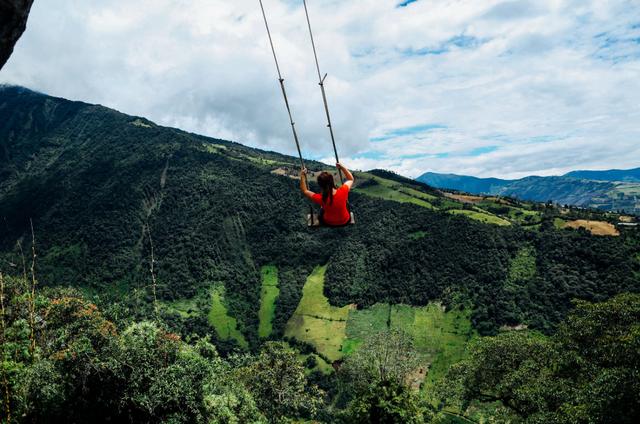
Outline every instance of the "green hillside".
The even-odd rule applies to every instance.
[[[435,414],[433,407],[446,403],[450,421],[458,414],[483,419],[496,413],[496,405],[468,409],[479,400],[470,393],[444,393],[463,379],[448,380],[460,361],[472,368],[478,343],[528,328],[541,340],[551,339],[574,306],[572,300],[605,301],[622,292],[640,292],[640,236],[635,226],[613,226],[625,217],[588,210],[564,208],[500,197],[446,193],[382,169],[356,173],[356,184],[350,197],[357,225],[338,229],[309,229],[304,222],[309,207],[298,190],[296,159],[227,141],[202,137],[97,106],[50,97],[19,88],[3,87],[0,91],[0,278],[10,286],[3,326],[3,374],[30,399],[47,403],[24,412],[31,422],[43,422],[37,410],[55,417],[54,422],[86,422],[109,416],[112,420],[196,422],[221,411],[266,415],[271,419],[285,413],[301,419],[322,416],[331,423],[352,399],[371,395],[343,389],[357,386],[357,380],[341,384],[346,372],[379,348],[376,343],[396,340],[416,357],[400,382],[412,388],[403,401],[418,402],[421,416]],[[322,404],[321,413],[300,407],[276,407],[285,397],[272,395],[271,373],[280,370],[297,374],[289,379],[303,385],[289,394],[303,405]],[[33,248],[38,301],[30,307],[29,280]],[[189,398],[176,401],[175,381],[185,381],[179,392]],[[311,172],[331,168],[325,164],[308,161]],[[594,229],[611,227],[611,235],[597,236]],[[311,382],[327,394],[321,401]],[[63,390],[65,399],[46,397]],[[393,386],[380,391],[389,394],[400,388]],[[85,404],[72,403],[89,396]]]
[[[38,274],[42,285],[69,285],[93,292],[99,303],[119,302],[132,317],[150,313],[150,236],[153,243],[158,298],[163,301],[191,300],[218,283],[225,287],[224,301],[230,315],[237,319],[237,329],[253,347],[259,342],[262,266],[277,266],[279,292],[272,321],[273,336],[282,335],[287,321],[298,305],[306,278],[317,264],[327,264],[325,290],[331,304],[369,306],[382,302],[421,306],[433,301],[468,305],[475,328],[485,335],[503,326],[524,323],[548,332],[569,309],[571,297],[596,299],[622,291],[638,290],[635,232],[628,232],[618,239],[592,237],[580,231],[556,231],[552,224],[559,211],[513,203],[500,210],[501,204],[486,202],[472,205],[451,198],[423,184],[381,170],[358,174],[351,201],[359,224],[339,230],[308,229],[303,222],[308,207],[299,194],[294,176],[295,161],[289,157],[159,126],[142,118],[129,116],[101,107],[49,97],[23,89],[4,87],[0,92],[0,176],[0,215],[3,219],[0,255],[6,268],[20,262],[17,240],[28,249],[29,219],[33,220],[38,251]],[[533,291],[524,300],[503,289],[508,276],[506,266],[524,244],[536,248],[538,273],[528,287]],[[163,308],[167,320],[182,329],[204,329],[206,316],[186,315]],[[517,214],[534,214],[535,223],[545,222],[531,230]],[[568,273],[577,278],[569,290],[562,281]],[[606,282],[607,290],[593,291],[593,280]],[[308,162],[311,170],[325,169],[324,164]],[[544,299],[536,293],[543,286]]]

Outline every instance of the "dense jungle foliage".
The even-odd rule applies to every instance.
[[[222,357],[208,338],[191,337],[186,341],[156,320],[126,324],[109,322],[98,308],[72,289],[34,289],[35,280],[0,275],[0,384],[2,388],[0,422],[65,423],[104,422],[143,423],[242,423],[293,422],[312,418],[321,423],[456,423],[459,417],[451,408],[469,410],[489,403],[493,422],[532,423],[635,423],[640,417],[640,390],[638,380],[640,337],[640,295],[623,294],[597,305],[582,301],[559,326],[559,331],[552,337],[529,331],[508,332],[480,339],[471,346],[469,358],[454,366],[433,391],[440,401],[435,406],[408,384],[419,361],[411,340],[403,331],[391,330],[374,335],[333,374],[307,373],[298,353],[284,342],[266,342],[257,353]]]

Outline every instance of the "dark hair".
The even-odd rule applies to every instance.
[[[333,175],[331,173],[322,171],[317,178],[317,182],[321,189],[322,193],[322,197],[323,203],[327,203],[327,199],[329,199],[329,204],[332,204],[333,200],[333,189],[336,188]]]

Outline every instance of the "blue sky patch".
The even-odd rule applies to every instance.
[[[485,154],[491,153],[497,150],[499,146],[485,146],[477,148],[476,148],[472,150],[467,154],[470,156],[479,156]]]
[[[426,47],[417,49],[411,48],[405,49],[401,51],[401,55],[410,57],[413,56],[419,56],[438,55],[450,52],[453,48],[466,49],[475,48],[487,42],[486,40],[482,40],[476,37],[460,34],[443,41],[439,46],[431,47]]]
[[[369,140],[372,142],[378,142],[385,141],[399,137],[419,134],[435,130],[442,129],[446,129],[447,127],[443,125],[437,124],[424,124],[420,125],[402,128],[393,129],[385,132],[383,136],[374,137]]]
[[[482,42],[478,38],[461,34],[453,37],[446,42],[446,44],[453,45],[460,48],[464,48],[477,47]]]
[[[411,48],[402,50],[401,53],[404,56],[408,57],[419,56],[438,55],[446,53],[449,51],[448,49],[441,47],[437,48],[425,48],[415,49]]]
[[[379,160],[385,158],[385,154],[382,152],[374,150],[370,150],[356,155],[356,158]]]
[[[404,0],[395,7],[399,8],[406,7],[411,4],[418,1],[419,0]]]

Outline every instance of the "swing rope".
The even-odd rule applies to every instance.
[[[259,0],[260,5],[269,41],[277,71],[278,79],[290,122],[294,139],[299,157],[301,168],[306,169],[305,163],[302,155],[298,136],[293,118],[284,83],[276,53],[267,18],[262,0]],[[314,212],[311,203],[309,206],[309,212],[311,225],[314,225]],[[309,190],[308,180],[305,175],[305,181],[306,189]]]
[[[276,67],[278,78],[289,119],[300,162],[302,168],[306,169],[301,150],[298,136],[292,114],[284,82],[275,49],[266,14],[262,0],[259,0],[260,5],[271,49]],[[340,162],[335,140],[324,82],[327,77],[326,73],[322,76],[321,72],[311,24],[306,0],[303,0],[304,9],[317,72],[327,121],[327,126],[329,130],[330,136],[335,157],[336,163]],[[344,184],[344,178],[341,168],[337,167],[338,172],[341,184]],[[311,226],[314,220],[313,208],[310,204],[310,212]],[[308,191],[308,181],[305,177],[305,184]],[[347,201],[347,208],[350,212],[350,206]]]
[[[303,159],[296,129],[286,91],[283,78],[281,72],[274,45],[271,34],[267,19],[262,0],[259,0],[264,21],[276,68],[278,76],[278,80],[280,85],[292,129],[294,139],[302,168],[306,168]]]
[[[306,0],[303,0],[303,3],[312,47],[320,86],[327,120],[327,126],[329,130],[336,161],[339,164],[339,158],[337,150],[329,109],[324,83],[327,76],[326,72],[323,78],[320,68],[318,57],[309,16]],[[340,167],[337,168],[340,178],[341,184],[345,183]]]

